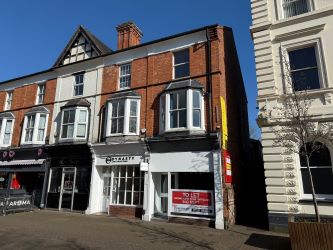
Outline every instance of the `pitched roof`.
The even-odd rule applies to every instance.
[[[63,65],[63,61],[65,60],[66,56],[71,50],[76,41],[80,38],[80,34],[81,35],[91,44],[91,46],[96,53],[96,56],[99,56],[107,54],[111,52],[112,50],[105,44],[89,31],[81,25],[80,25],[69,41],[64,49],[61,53],[53,66],[54,67],[60,66]]]
[[[190,80],[186,80],[174,82],[170,83],[165,89],[164,91],[169,91],[177,89],[192,88],[194,88],[203,89],[204,87],[201,83],[196,80],[188,79]]]
[[[60,108],[65,108],[77,106],[84,107],[90,107],[91,103],[85,99],[83,98],[76,98],[78,99],[73,99],[69,101],[62,107]]]

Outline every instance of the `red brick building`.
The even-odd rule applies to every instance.
[[[87,204],[80,208],[88,213],[107,212],[114,215],[143,217],[144,221],[156,217],[178,220],[202,221],[213,224],[218,228],[223,228],[226,219],[228,223],[234,223],[235,202],[234,183],[239,191],[241,170],[246,165],[248,140],[247,101],[232,31],[229,27],[213,25],[141,44],[142,33],[134,23],[129,22],[118,26],[118,49],[112,51],[83,27],[79,27],[53,67],[47,71],[24,77],[18,81],[14,79],[5,82],[8,86],[13,85],[13,105],[10,110],[15,114],[15,124],[9,151],[14,147],[23,148],[22,132],[28,128],[22,123],[25,111],[41,105],[33,105],[38,86],[33,84],[25,86],[26,79],[40,78],[44,73],[46,84],[44,106],[49,110],[47,136],[45,147],[50,164],[47,168],[49,187],[45,189],[45,206],[52,203],[52,208],[75,210],[80,191],[75,189],[77,183],[89,179],[90,189]],[[71,150],[81,151],[78,147],[91,148],[91,161],[83,162],[70,158]],[[79,176],[82,164],[86,166],[89,178]],[[6,103],[6,89],[0,93],[0,102]],[[65,190],[66,179],[72,177],[69,189]],[[71,113],[75,118],[71,123],[66,117]],[[224,159],[229,153],[233,172],[228,161]],[[51,193],[53,179],[56,186]],[[76,162],[67,165],[63,162]],[[69,199],[68,206],[63,203]],[[60,156],[65,152],[69,154]]]

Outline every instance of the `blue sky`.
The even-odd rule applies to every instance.
[[[0,48],[2,48],[0,56],[0,81],[6,80],[48,69],[51,67],[79,25],[83,25],[111,48],[115,50],[117,37],[115,27],[120,23],[131,20],[137,24],[144,34],[142,42],[147,42],[159,38],[216,23],[233,28],[245,86],[247,93],[250,125],[256,126],[255,118],[257,113],[256,106],[256,84],[253,45],[250,34],[249,27],[251,25],[250,0],[209,0],[205,1],[193,0],[128,0],[124,1],[104,0],[58,0],[54,1],[38,0],[1,0],[0,5],[0,27],[1,31]]]

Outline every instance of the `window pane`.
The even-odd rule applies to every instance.
[[[186,99],[187,101],[186,94],[188,92],[184,91],[182,91],[178,93],[178,107],[179,109],[184,108],[186,108],[187,104],[186,106]]]
[[[112,117],[117,117],[118,102],[113,102],[112,105]]]
[[[183,64],[176,66],[175,67],[175,78],[179,78],[189,76],[189,64],[187,63],[188,64]]]
[[[317,68],[313,69],[310,69],[297,71],[295,72],[291,72],[292,81],[294,86],[295,91],[307,90],[314,89],[318,89],[320,88],[320,84],[319,79],[318,72]]]
[[[333,180],[332,167],[327,167],[329,168],[311,168],[311,172],[312,174],[315,191],[316,194],[333,194],[333,184],[332,186]],[[310,184],[308,172],[306,168],[301,168],[302,177],[303,185],[303,189],[305,194],[311,194],[311,186]]]
[[[119,189],[120,190],[124,191],[125,189],[125,178],[120,178],[119,180],[120,184]]]
[[[170,128],[177,128],[178,126],[178,111],[171,111],[170,114]]]
[[[134,178],[134,191],[140,191],[140,178]]]
[[[200,110],[193,110],[193,126],[196,127],[201,127],[201,119]]]
[[[67,130],[67,138],[73,138],[74,129],[74,125],[68,125]]]
[[[134,175],[135,177],[139,177],[140,175],[140,168],[138,167],[134,167]]]
[[[127,166],[127,177],[132,177],[133,175],[133,167],[131,166]]]
[[[79,113],[79,122],[81,123],[85,123],[86,121],[87,111],[85,110],[80,110]]]
[[[121,177],[125,177],[126,171],[126,167],[124,166],[122,167],[120,167],[120,175]]]
[[[198,91],[193,91],[193,108],[200,108],[200,92]]]
[[[42,129],[39,129],[38,131],[37,140],[39,141],[43,141],[44,137],[44,131],[46,130]]]
[[[118,116],[124,116],[124,100],[120,101],[119,100],[119,105]]]
[[[124,204],[124,193],[125,195],[124,191],[119,191],[119,203],[117,204]]]
[[[130,104],[130,116],[136,116],[137,114],[137,101],[131,101]]]
[[[175,65],[181,63],[188,62],[189,60],[189,50],[187,49],[180,51],[174,53],[174,63]]]
[[[12,120],[7,120],[6,126],[5,129],[5,133],[7,134],[11,133],[12,124]]]
[[[64,111],[63,116],[63,123],[68,123],[69,119],[69,111]]]
[[[186,116],[187,112],[186,110],[183,110],[179,111],[179,127],[187,127],[187,121],[186,123],[187,118]]]
[[[131,203],[132,193],[130,192],[126,192],[126,203],[127,205],[131,205]]]
[[[63,138],[67,138],[67,125],[63,125],[62,128],[62,133],[61,137]]]
[[[177,94],[173,93],[171,93],[170,96],[170,108],[171,110],[176,109],[177,109]]]
[[[69,121],[67,122],[71,123],[74,123],[75,119],[75,110],[70,110],[69,113]]]
[[[118,118],[118,129],[117,133],[123,133],[124,118],[120,118],[119,120]]]
[[[113,134],[117,133],[117,119],[111,119],[111,134]]]
[[[129,132],[132,133],[136,133],[137,123],[136,124],[137,118],[135,117],[131,117],[129,120]]]
[[[288,52],[289,56],[289,59],[290,67],[292,70],[305,68],[310,67],[317,67],[317,63],[316,59],[315,48],[313,47],[307,47],[309,48],[297,49],[299,50],[290,51]]]
[[[310,166],[320,166],[324,167],[331,166],[332,162],[331,163],[331,158],[329,149],[323,144],[319,142],[317,142],[316,141],[315,146],[317,149],[313,148],[310,143],[307,143],[307,149],[310,151],[315,151],[311,154],[310,161]],[[304,150],[303,146],[300,150],[300,160],[301,166],[306,166],[306,160],[304,152]]]
[[[139,205],[139,198],[140,192],[134,192],[133,195],[133,205]]]
[[[132,178],[128,178],[126,184],[126,189],[127,191],[131,191],[132,189]]]
[[[44,115],[40,115],[39,120],[39,126],[38,126],[41,130],[41,128],[45,128],[46,118],[46,116]]]
[[[86,129],[86,125],[84,124],[78,124],[77,129],[77,135],[75,136],[80,137],[85,137]]]

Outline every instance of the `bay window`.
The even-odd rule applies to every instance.
[[[71,108],[67,108],[62,110],[61,126],[60,136],[60,140],[86,139],[87,138],[88,118],[88,108],[86,107],[73,107]]]
[[[202,92],[200,89],[182,89],[168,92],[162,95],[160,101],[160,129],[162,133],[167,132],[185,130],[204,130],[204,106],[204,102]]]
[[[12,113],[3,113],[1,117],[0,118],[0,147],[5,147],[10,146],[12,137],[14,120],[14,117]]]
[[[106,136],[123,135],[139,135],[139,125],[140,103],[140,99],[137,97],[127,97],[125,98],[115,99],[111,99],[108,101],[107,108]]]
[[[21,144],[44,144],[45,142],[47,123],[48,115],[48,111],[46,108],[42,107],[37,110],[33,108],[31,111],[27,112],[24,119],[22,135],[21,142]]]

